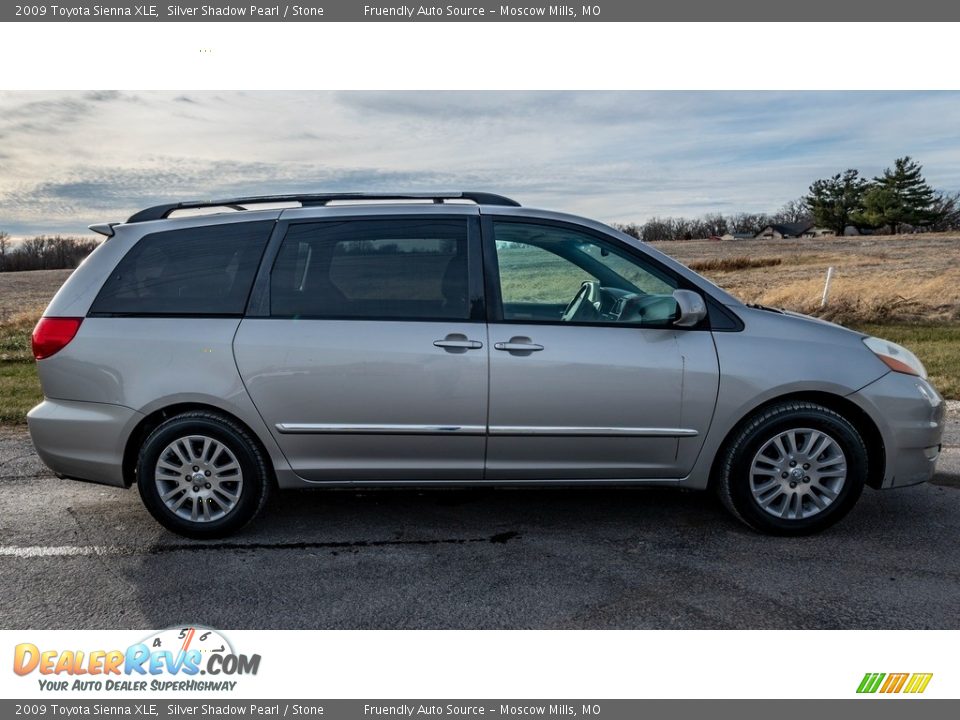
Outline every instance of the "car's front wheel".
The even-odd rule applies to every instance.
[[[142,445],[137,466],[138,488],[145,506],[155,519],[172,532],[195,539],[208,539],[226,536],[242,528],[256,516],[266,502],[271,484],[264,454],[246,429],[229,418],[212,412],[192,411],[177,415],[165,421],[151,432]]]
[[[801,535],[817,532],[835,523],[847,514],[860,496],[868,474],[868,455],[864,441],[855,426],[837,412],[818,404],[797,401],[783,403],[766,408],[748,420],[725,449],[717,481],[720,499],[734,515],[757,530],[777,535]]]

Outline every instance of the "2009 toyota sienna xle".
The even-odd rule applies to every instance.
[[[880,489],[928,481],[940,450],[944,404],[915,355],[896,344],[795,313],[744,304],[662,253],[601,223],[564,214],[523,208],[510,199],[482,192],[434,195],[296,195],[162,205],[138,212],[125,223],[92,227],[108,237],[61,287],[34,331],[33,346],[46,399],[29,413],[30,432],[41,459],[59,476],[125,487],[136,483],[147,509],[164,527],[188,537],[207,538],[233,533],[257,515],[272,488],[416,484],[645,483],[717,491],[725,506],[742,521],[763,532],[796,535],[820,530],[847,514],[866,485]]]

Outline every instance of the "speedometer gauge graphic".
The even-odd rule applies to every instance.
[[[143,642],[153,651],[166,650],[176,655],[181,652],[185,653],[191,650],[199,651],[204,656],[214,653],[224,653],[233,654],[234,650],[229,640],[218,631],[212,628],[196,625],[198,626],[184,626],[168,628],[145,638]]]

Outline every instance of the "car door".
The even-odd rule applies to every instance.
[[[487,479],[676,479],[688,474],[700,449],[713,413],[718,383],[718,360],[710,332],[700,328],[685,330],[671,325],[677,306],[672,294],[681,281],[636,250],[582,228],[563,223],[487,217],[483,228],[491,300],[489,434],[486,469]]]
[[[486,428],[488,365],[480,267],[478,217],[463,211],[459,213],[388,217],[341,217],[289,223],[269,272],[269,299],[262,304],[264,317],[246,317],[241,324],[234,343],[237,363],[248,392],[295,471],[310,481],[482,479]]]

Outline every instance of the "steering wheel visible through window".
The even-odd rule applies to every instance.
[[[504,319],[517,321],[604,324],[636,324],[654,327],[668,325],[676,315],[677,305],[672,293],[677,287],[676,280],[640,258],[590,234],[566,227],[502,220],[494,223],[500,285]],[[576,287],[572,299],[569,292]]]
[[[591,322],[600,317],[601,303],[601,287],[598,281],[584,281],[574,297],[567,306],[560,318],[565,322]]]

